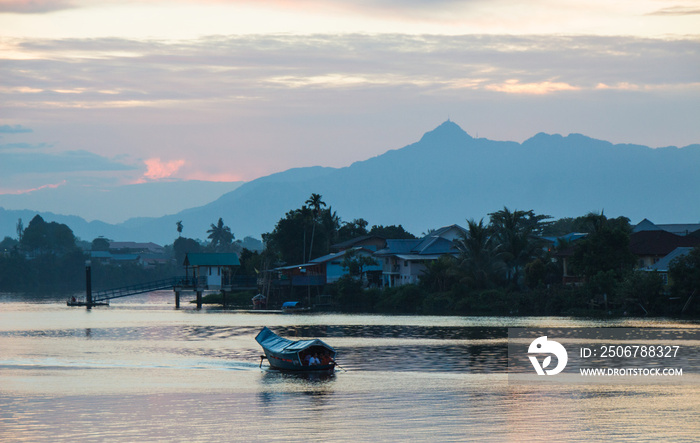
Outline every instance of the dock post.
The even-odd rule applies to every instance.
[[[197,309],[201,309],[202,307],[202,291],[198,290],[197,292],[196,290],[196,305]]]
[[[225,290],[223,289],[221,290],[222,296],[223,309],[226,309],[227,305],[227,294]]]
[[[180,308],[180,291],[175,290],[175,308],[178,309]]]
[[[91,262],[92,261],[88,260],[85,262],[86,270],[86,308],[91,310],[92,305],[92,301],[91,278]]]

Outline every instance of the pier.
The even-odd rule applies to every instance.
[[[201,309],[204,290],[209,290],[205,280],[201,278],[179,276],[160,280],[97,291],[92,290],[91,268],[89,262],[86,262],[86,295],[84,300],[70,299],[67,304],[71,306],[84,306],[88,308],[95,306],[108,306],[110,300],[161,290],[172,289],[175,295],[175,308],[180,309],[180,297],[183,292],[194,292],[196,296],[196,303],[197,309]],[[235,290],[246,290],[257,289],[257,279],[253,277],[239,276],[231,279],[227,284],[211,291],[220,290],[224,295],[224,305],[226,298],[226,293]]]

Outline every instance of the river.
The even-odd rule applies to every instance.
[[[9,295],[0,296],[0,442],[80,442],[367,441],[697,441],[700,437],[700,380],[689,366],[681,382],[515,383],[508,377],[508,328],[556,328],[613,327],[647,328],[699,333],[698,322],[641,319],[587,320],[569,318],[409,316],[322,314],[291,315],[246,313],[207,308],[198,311],[186,303],[176,311],[172,292],[162,291],[113,301],[111,307],[72,308],[57,300],[23,301]],[[289,338],[319,337],[336,348],[340,367],[332,377],[299,377],[268,370],[266,361],[260,366],[261,350],[253,338],[264,325]],[[682,346],[697,357],[700,343],[691,340]]]

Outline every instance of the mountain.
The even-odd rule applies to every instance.
[[[418,235],[430,229],[455,223],[465,225],[465,218],[486,219],[488,213],[504,208],[531,210],[558,218],[568,216],[577,217],[591,211],[604,211],[607,216],[625,215],[635,222],[646,217],[658,223],[700,221],[700,206],[696,204],[700,187],[700,145],[651,149],[645,146],[611,143],[576,134],[565,136],[540,133],[522,143],[473,138],[452,121],[446,121],[415,143],[342,168],[307,167],[290,170],[251,181],[207,204],[164,217],[132,219],[105,229],[101,235],[114,239],[171,243],[176,236],[175,223],[182,219],[185,236],[204,239],[209,226],[221,217],[239,239],[247,235],[256,237],[273,229],[277,221],[289,210],[299,208],[312,193],[319,193],[341,218],[347,221],[361,217],[373,224],[401,224],[409,231]],[[79,237],[89,239],[77,227],[69,224]]]
[[[118,186],[90,186],[68,183],[56,187],[40,189],[28,193],[0,195],[0,207],[10,210],[34,209],[57,214],[73,214],[87,220],[99,220],[109,223],[119,223],[136,216],[155,217],[175,213],[191,207],[200,205],[204,202],[210,202],[240,186],[244,182],[212,182],[192,180],[180,181],[151,182]]]

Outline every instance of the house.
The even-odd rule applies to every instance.
[[[382,282],[384,286],[390,287],[417,283],[426,268],[426,263],[437,259],[444,255],[458,256],[458,252],[453,242],[468,231],[457,225],[450,225],[434,231],[420,239],[403,240],[387,239],[387,246],[374,254],[382,262]]]
[[[630,251],[638,257],[638,268],[645,268],[650,267],[679,247],[693,247],[700,246],[700,238],[693,235],[686,235],[682,236],[660,229],[653,229],[634,232],[630,235]]]
[[[671,282],[669,280],[669,272],[670,266],[674,259],[688,255],[694,248],[688,247],[677,247],[670,253],[655,263],[642,269],[643,271],[654,272],[658,272],[663,281],[664,285],[668,286]]]
[[[322,270],[325,275],[325,279],[326,283],[333,283],[337,281],[342,277],[348,275],[350,271],[347,267],[343,266],[346,256],[352,253],[353,255],[373,258],[373,251],[363,247],[352,247],[354,248],[344,249],[339,252],[333,253],[311,260],[311,263],[322,264]],[[372,275],[380,276],[382,272],[382,267],[378,260],[375,260],[377,264],[364,266],[362,270],[362,274],[361,278],[366,281],[374,281]]]
[[[234,253],[187,253],[183,264],[186,269],[186,277],[189,277],[189,269],[192,269],[192,276],[197,280],[197,285],[209,289],[221,289],[232,284],[235,272],[240,265],[238,255]]]
[[[163,254],[165,251],[163,247],[157,244],[150,242],[146,243],[132,242],[119,242],[111,241],[109,244],[109,251],[115,254]]]
[[[349,274],[349,269],[343,266],[344,258],[351,252],[359,256],[372,257],[373,251],[360,247],[355,247],[316,258],[307,263],[276,268],[279,273],[283,283],[290,286],[323,286],[323,285],[336,282],[342,277]],[[370,273],[381,273],[382,268],[380,264],[375,265],[368,265],[363,268],[363,274]]]
[[[645,231],[664,231],[681,236],[686,236],[690,235],[695,236],[700,236],[700,224],[655,224],[647,219],[645,218],[633,228],[633,233]]]
[[[139,263],[139,255],[131,253],[123,253],[117,254],[107,251],[90,251],[90,256],[92,261],[97,262],[108,265],[120,265],[124,263]]]

